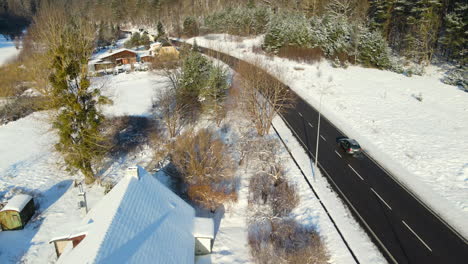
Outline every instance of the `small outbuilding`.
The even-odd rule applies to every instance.
[[[31,218],[35,212],[35,207],[33,197],[25,194],[21,194],[17,195],[10,200],[8,202],[2,210],[0,210],[0,223],[3,230],[14,230],[23,229],[26,224]]]
[[[195,217],[194,222],[194,227],[193,234],[195,238],[195,255],[201,255],[210,254],[212,251],[213,242],[214,238],[214,222],[212,218]]]

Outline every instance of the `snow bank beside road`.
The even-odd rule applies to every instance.
[[[430,75],[409,77],[391,72],[352,66],[347,69],[334,68],[326,61],[314,64],[300,63],[276,57],[269,57],[252,52],[252,47],[261,45],[262,37],[235,42],[229,35],[220,34],[187,40],[191,43],[196,39],[198,45],[224,52],[248,61],[253,61],[259,58],[265,63],[267,70],[280,69],[283,74],[283,81],[312,105],[318,109],[320,93],[323,87],[330,86],[325,89],[322,104],[322,113],[348,135],[357,139],[366,150],[425,202],[466,237],[468,237],[468,225],[465,221],[468,217],[468,152],[462,150],[460,146],[468,146],[468,95],[455,87],[440,83],[440,74],[434,73]],[[328,77],[332,75],[332,82],[328,83]],[[416,99],[421,93],[422,101]],[[322,77],[316,78],[319,71]]]

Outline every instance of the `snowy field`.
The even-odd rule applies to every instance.
[[[428,73],[423,76],[407,77],[401,74],[373,69],[351,66],[347,69],[333,68],[328,61],[312,64],[300,63],[276,57],[270,57],[252,52],[252,47],[261,45],[262,37],[241,40],[222,34],[195,38],[198,45],[228,53],[236,57],[250,61],[261,60],[269,72],[281,71],[280,78],[314,107],[318,108],[320,94],[323,93],[322,110],[326,117],[351,137],[356,138],[364,149],[395,175],[403,183],[466,237],[468,237],[468,171],[468,153],[463,150],[463,146],[468,146],[468,94],[455,87],[440,83],[442,72],[439,68],[432,66],[427,69]],[[415,99],[420,96],[422,101]],[[193,38],[187,42],[193,43]]]
[[[8,61],[12,59],[19,54],[19,50],[15,48],[13,41],[9,40],[8,40],[2,35],[0,35],[0,65],[1,65]]]

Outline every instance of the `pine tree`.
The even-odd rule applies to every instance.
[[[102,140],[99,129],[104,117],[98,110],[98,105],[108,102],[107,98],[101,96],[98,89],[90,89],[90,82],[87,76],[87,63],[93,48],[93,40],[85,32],[86,22],[71,21],[69,25],[62,25],[64,28],[57,45],[51,45],[49,52],[52,57],[52,73],[49,78],[52,88],[51,93],[58,111],[52,126],[58,131],[59,141],[55,146],[56,150],[63,156],[68,171],[72,172],[79,171],[85,176],[85,182],[90,185],[94,180],[93,162],[104,154],[105,148],[100,144]]]
[[[202,55],[198,52],[194,51],[190,51],[185,57],[182,63],[181,69],[182,73],[179,79],[179,87],[176,92],[177,94],[178,102],[184,105],[188,105],[191,109],[195,111],[199,109],[200,105],[200,93],[202,89],[206,86],[206,82],[209,78],[209,76],[212,66],[208,59]]]
[[[158,21],[157,28],[158,34],[156,38],[158,40],[163,37],[165,37],[166,33],[163,25],[161,21]]]

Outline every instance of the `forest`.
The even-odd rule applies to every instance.
[[[68,6],[67,10],[73,10],[98,23],[105,23],[120,24],[131,23],[139,25],[154,25],[160,20],[175,33],[180,33],[182,21],[189,15],[200,20],[218,10],[249,4],[267,6],[275,12],[286,11],[293,11],[303,13],[306,17],[320,16],[330,11],[344,13],[353,23],[366,25],[380,32],[393,50],[399,54],[415,60],[419,63],[428,63],[436,56],[441,59],[456,62],[462,66],[466,64],[468,21],[468,4],[462,0],[421,0],[417,1],[405,0],[299,0],[292,1],[286,0],[241,0],[237,1],[223,0],[86,0],[82,1],[60,0],[0,0],[0,30],[2,34],[13,33],[12,24],[18,25],[27,23],[44,2],[62,2]]]

